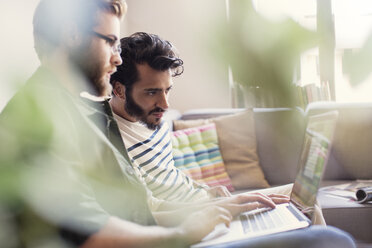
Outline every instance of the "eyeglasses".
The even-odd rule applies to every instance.
[[[105,35],[103,35],[95,31],[92,31],[92,34],[104,40],[111,46],[111,50],[112,54],[121,54],[122,51],[121,47],[120,42],[117,42],[117,40]]]

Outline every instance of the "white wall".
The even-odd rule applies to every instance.
[[[174,108],[183,111],[194,108],[223,107],[230,107],[230,102],[227,72],[227,68],[221,67],[217,64],[207,40],[212,37],[212,30],[210,27],[215,25],[215,18],[219,18],[219,20],[226,18],[225,0],[158,0],[154,1],[148,0],[127,0],[128,8],[128,13],[124,21],[126,24],[122,31],[122,35],[129,35],[135,32],[142,31],[156,34],[169,41],[178,49],[180,56],[184,61],[185,70],[183,74],[174,80],[175,84],[170,97],[171,108]]]
[[[0,0],[0,28],[1,32],[0,47],[0,110],[4,107],[6,103],[14,93],[19,86],[23,84],[38,66],[39,62],[33,48],[32,21],[33,13],[39,0],[28,0],[8,1]]]

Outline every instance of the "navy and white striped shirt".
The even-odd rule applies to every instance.
[[[186,202],[204,200],[209,198],[207,191],[202,187],[195,184],[194,181],[174,166],[174,162],[172,152],[172,147],[169,128],[166,122],[162,122],[159,128],[155,130],[151,130],[141,123],[128,121],[119,116],[114,114],[114,116],[118,123],[119,129],[133,166],[137,175],[142,181],[152,192],[154,197],[161,200],[182,202]],[[152,209],[155,209],[159,206],[153,206]]]

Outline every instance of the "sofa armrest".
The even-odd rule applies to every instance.
[[[308,105],[306,112],[307,116],[326,112],[336,110],[340,113],[337,121],[335,133],[329,159],[324,177],[325,180],[345,180],[368,179],[372,179],[372,154],[371,150],[372,146],[372,103],[346,103],[324,102],[319,102]]]

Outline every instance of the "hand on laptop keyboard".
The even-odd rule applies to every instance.
[[[260,208],[273,208],[277,207],[273,200],[269,197],[260,193],[245,193],[243,194],[235,195],[228,198],[221,199],[217,204],[217,205],[229,210],[232,215],[235,216],[239,215],[240,213],[249,211]]]

